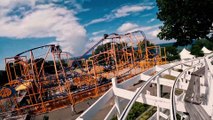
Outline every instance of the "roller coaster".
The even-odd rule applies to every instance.
[[[136,119],[163,120],[213,120],[213,104],[212,100],[213,96],[212,92],[213,90],[212,78],[213,74],[213,53],[209,53],[203,57],[195,58],[173,62],[168,64],[161,65],[157,65],[139,74],[132,77],[121,83],[118,83],[117,77],[112,78],[112,87],[91,106],[83,113],[76,119],[79,120],[102,119],[107,120],[118,118],[116,119],[121,120],[131,119],[127,117],[137,113],[128,114],[131,112],[136,110],[132,110],[133,105],[137,102],[145,104],[151,106],[145,113],[149,113],[149,115],[141,113],[142,115]],[[140,118],[145,116],[147,118]]]
[[[74,57],[70,54],[61,50],[60,46],[54,45],[46,45],[27,50],[18,54],[13,57],[5,58],[5,62],[8,79],[8,83],[1,87],[0,94],[0,116],[4,118],[11,116],[15,116],[28,113],[37,115],[65,107],[70,106],[74,107],[75,105],[88,99],[99,97],[109,90],[112,84],[111,79],[115,77],[118,79],[118,83],[125,81],[125,80],[141,73],[156,65],[161,65],[167,63],[166,58],[166,52],[165,48],[161,48],[160,46],[150,45],[150,43],[146,38],[142,31],[136,31],[125,34],[105,34],[104,37],[93,46],[80,57]]]

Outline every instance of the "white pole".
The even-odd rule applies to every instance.
[[[119,118],[121,113],[120,105],[119,100],[120,102],[118,95],[117,97],[116,95],[114,100],[116,108],[118,112],[117,114],[117,118]],[[112,77],[112,81],[113,91],[117,89],[114,88],[117,88],[117,80],[115,76],[113,79]]]
[[[155,80],[157,80],[157,98],[160,98],[161,97],[160,93],[161,95],[160,87],[159,76],[156,76]],[[160,108],[158,104],[157,106],[157,120],[159,120],[160,116]]]

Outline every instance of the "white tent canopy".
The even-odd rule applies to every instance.
[[[181,59],[181,60],[194,59],[196,57],[193,55],[191,55],[189,51],[184,48],[179,54]]]
[[[200,50],[202,50],[204,54],[208,54],[212,52],[213,51],[208,50],[205,46]]]

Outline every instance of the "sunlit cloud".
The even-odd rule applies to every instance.
[[[86,32],[85,28],[81,25],[79,24],[78,19],[75,15],[75,11],[73,10],[69,10],[63,7],[60,7],[56,5],[52,4],[43,4],[35,5],[35,1],[27,2],[24,0],[17,1],[15,0],[9,0],[6,2],[0,2],[0,15],[1,19],[0,20],[0,36],[3,37],[26,38],[37,38],[50,37],[54,37],[56,38],[55,42],[62,46],[62,50],[70,52],[73,54],[81,54],[84,48],[85,47],[81,47],[86,44],[87,40],[86,39]],[[28,10],[22,11],[22,14],[15,14],[7,15],[13,10],[17,8],[17,7],[21,7],[28,6]]]
[[[86,24],[84,25],[86,26],[91,25],[96,23],[100,23],[101,22],[114,20],[114,19],[128,16],[135,13],[140,12],[147,10],[150,10],[154,8],[154,6],[152,5],[147,5],[140,4],[136,5],[126,5],[114,10],[111,10],[113,11],[109,14],[107,14],[101,18],[98,18],[93,20]]]
[[[149,23],[150,23],[156,20],[157,19],[153,18],[148,21],[146,22]]]
[[[133,23],[128,22],[126,23],[125,23],[121,25],[117,28],[117,32],[120,33],[127,33],[140,30],[144,32],[146,36],[146,38],[152,42],[157,44],[160,43],[165,43],[169,41],[164,41],[159,39],[157,36],[157,35],[160,31],[160,28],[159,27],[163,24],[159,24],[148,26],[143,26]],[[174,42],[174,40],[172,40],[169,42]]]
[[[107,31],[105,30],[102,30],[94,32],[91,34],[94,36],[96,36],[105,32]]]

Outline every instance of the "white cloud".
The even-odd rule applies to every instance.
[[[142,15],[142,17],[147,17],[152,15],[153,14],[150,13]]]
[[[153,37],[157,37],[157,34],[162,30],[158,29],[154,29],[156,30],[151,31],[148,33],[147,34],[151,35]]]
[[[92,47],[100,41],[103,37],[104,36],[99,35],[91,37],[89,41],[86,45],[85,48],[86,48],[85,51],[86,53],[86,50],[90,49]]]
[[[0,7],[1,14],[0,12],[1,17],[0,22],[0,36],[8,37],[23,38],[30,38],[34,37],[38,38],[45,37],[54,37],[56,38],[56,42],[60,45],[61,45],[63,50],[71,52],[73,54],[77,55],[81,54],[84,48],[83,46],[87,43],[86,36],[86,31],[83,26],[78,23],[77,19],[78,19],[75,15],[74,11],[68,10],[64,8],[59,7],[52,4],[44,5],[35,5],[30,3],[26,4],[26,0],[20,0],[25,2],[24,3],[20,2],[19,5],[23,4],[30,5],[31,9],[24,13],[22,17],[16,15],[8,16],[7,13],[8,13],[15,7],[16,7],[13,2],[4,3],[0,2],[1,6]],[[18,0],[9,0],[12,1],[20,1]]]
[[[0,1],[0,5],[1,9],[2,7],[6,8],[10,8],[14,7],[18,5],[35,5],[36,0],[2,0]]]
[[[29,6],[31,7],[35,5],[35,0],[0,0],[0,18],[1,18],[11,12],[13,12],[13,11],[15,7],[20,7],[18,8],[22,9],[22,6],[27,5],[25,6]]]
[[[157,39],[157,35],[160,31],[159,27],[163,24],[158,24],[150,26],[141,26],[134,23],[128,23],[130,22],[122,24],[119,28],[118,26],[117,32],[122,33],[127,33],[140,30],[144,32],[146,36],[147,39],[156,44],[159,43],[168,43],[168,41],[161,40],[160,41],[158,37]],[[174,40],[170,40],[172,41],[169,41],[170,42],[174,42]]]
[[[148,21],[146,22],[149,23],[150,23],[156,20],[157,19],[153,18]]]
[[[122,25],[116,30],[121,33],[126,32],[133,29],[137,28],[139,26],[136,24],[127,22],[127,23],[122,24]]]
[[[139,5],[135,5],[127,6],[128,5],[124,6],[114,11],[116,12],[114,13],[116,18],[127,16],[131,14],[131,13],[138,12],[146,10],[149,10],[153,8],[153,6],[149,6]]]
[[[154,29],[158,29],[161,25],[162,24],[158,24],[151,26],[140,26],[134,23],[130,23],[128,22],[123,24],[119,27],[118,27],[117,31],[121,33],[126,33],[135,31],[139,30],[146,31],[150,31]]]
[[[111,10],[113,11],[109,14],[107,14],[101,18],[98,18],[93,20],[86,24],[84,25],[87,26],[93,24],[102,22],[107,21],[108,21],[118,18],[128,16],[131,14],[144,11],[145,10],[149,10],[154,8],[154,6],[152,5],[147,5],[139,4],[137,5],[126,5],[114,10]]]
[[[109,20],[109,17],[105,17],[101,18],[95,19],[84,25],[87,26],[93,24],[98,23]]]
[[[92,34],[93,36],[97,36],[99,34],[106,32],[106,30],[99,30],[101,31],[93,32]]]
[[[90,49],[92,47],[98,43],[99,41],[103,39],[103,35],[97,35],[92,37],[91,36],[90,40],[86,45],[86,50]],[[100,44],[105,44],[112,41],[110,40],[112,39],[105,39],[105,40],[99,43]],[[94,49],[96,49],[95,47]],[[96,45],[96,47],[97,47],[97,46]]]

